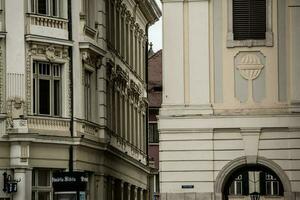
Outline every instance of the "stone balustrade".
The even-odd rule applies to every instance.
[[[47,130],[55,131],[59,131],[68,132],[69,130],[70,125],[70,121],[69,119],[59,118],[46,117],[34,116],[29,116],[27,121],[28,127],[28,129],[33,129],[42,130],[49,131]]]
[[[33,14],[28,14],[28,16],[30,20],[30,24],[33,25],[47,27],[61,29],[67,30],[68,26],[68,20],[66,19],[49,16],[45,16]]]

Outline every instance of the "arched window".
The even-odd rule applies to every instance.
[[[225,199],[231,199],[237,196],[247,196],[256,193],[262,196],[283,196],[283,186],[280,180],[276,174],[271,170],[263,166],[259,165],[251,165],[242,167],[234,172],[229,178],[225,186],[224,191]]]

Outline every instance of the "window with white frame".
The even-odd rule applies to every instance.
[[[242,175],[238,175],[234,180],[231,185],[229,189],[230,189],[229,194],[232,195],[243,195],[243,177]]]
[[[32,200],[51,200],[52,198],[52,182],[51,184],[52,171],[48,169],[34,169],[32,172]]]
[[[61,80],[62,76],[61,74],[62,68],[61,64],[57,64],[46,62],[34,61],[33,64],[33,84],[32,82],[33,88],[33,113],[40,115],[57,116],[61,115],[62,106],[61,87],[62,82]]]
[[[275,177],[271,175],[266,173],[265,176],[265,183],[266,195],[278,196],[279,194],[279,182]]]
[[[60,2],[61,4],[60,0],[31,0],[31,12],[34,13],[42,15],[53,16],[60,17],[60,13],[61,7]]]

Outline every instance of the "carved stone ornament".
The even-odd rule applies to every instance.
[[[255,54],[254,53],[250,53],[245,55],[241,58],[240,63],[238,63],[237,68],[239,70],[240,74],[244,79],[248,80],[248,90],[249,92],[248,103],[252,103],[254,102],[253,95],[253,80],[255,80],[260,74],[264,66],[261,62],[260,58]]]
[[[145,111],[148,106],[148,102],[149,103],[146,97],[142,97],[141,99],[140,97],[140,106],[141,110],[144,110]]]
[[[118,65],[116,68],[116,76],[117,76],[116,78],[119,83],[125,88],[127,84],[127,83],[129,80],[129,74],[127,73]]]
[[[15,97],[8,100],[7,101],[7,126],[8,128],[12,128],[14,127],[13,120],[23,118],[25,115],[25,110],[24,105],[25,107],[25,101],[22,99],[18,97]]]
[[[132,80],[130,80],[130,84],[128,92],[129,92],[129,96],[130,95],[136,99],[136,101],[139,101],[139,98],[142,92],[142,91],[138,85]]]
[[[82,54],[82,59],[84,63],[92,67],[98,68],[100,67],[102,63],[100,55],[99,58],[97,55],[92,53],[88,51],[82,51],[81,56]]]
[[[55,53],[55,49],[54,46],[51,45],[47,47],[45,53],[47,59],[52,62],[53,61],[56,59]]]

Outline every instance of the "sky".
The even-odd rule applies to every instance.
[[[149,42],[152,42],[153,44],[153,51],[155,52],[161,49],[162,47],[162,16],[159,21],[157,21],[154,25],[150,26],[149,31]],[[162,10],[162,8],[160,0],[156,0],[157,3]]]

